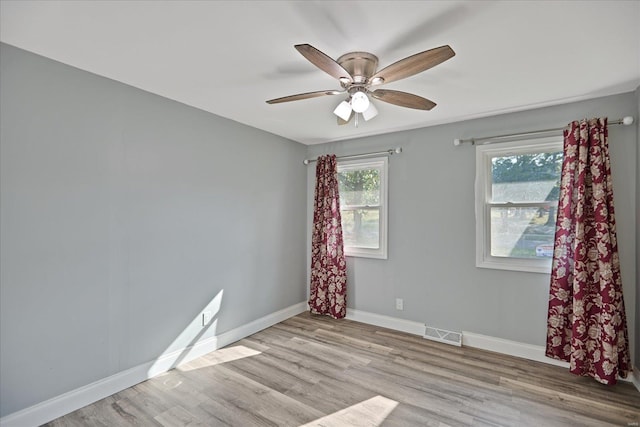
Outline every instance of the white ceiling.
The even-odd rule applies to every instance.
[[[321,143],[457,121],[636,90],[640,82],[640,1],[221,1],[21,1],[0,0],[0,41],[53,59],[305,144]],[[343,96],[331,96],[272,105],[265,104],[265,100],[310,91],[340,88],[337,81],[308,62],[293,46],[307,42],[334,59],[349,51],[368,51],[379,56],[379,69],[410,55],[448,43],[457,56],[423,73],[382,87],[418,94],[439,104],[432,111],[419,111],[374,101],[381,114],[370,121],[339,127],[332,112]]]

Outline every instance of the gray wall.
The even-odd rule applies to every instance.
[[[636,334],[640,334],[640,249],[640,166],[640,148],[636,148],[637,157],[636,166],[636,206],[635,213],[636,235],[636,315],[636,319],[635,328]],[[635,118],[636,120],[636,130],[637,134],[636,147],[640,147],[640,86],[635,91],[637,106]],[[636,339],[635,356],[635,361],[634,365],[640,370],[640,338]]]
[[[329,153],[341,155],[384,150],[398,146],[403,146],[403,153],[389,158],[389,260],[348,258],[348,307],[369,312],[415,321],[450,330],[463,330],[536,345],[545,344],[549,275],[475,268],[475,227],[474,204],[475,152],[472,145],[452,146],[453,139],[485,136],[561,126],[575,119],[605,116],[616,119],[626,115],[638,116],[638,101],[634,92],[589,101],[431,127],[309,147],[308,158]],[[621,265],[630,336],[635,338],[636,278],[636,214],[637,127],[633,126],[610,126],[610,141]],[[310,225],[315,168],[310,165],[308,173],[307,217]],[[394,298],[404,298],[404,311],[395,310]]]
[[[304,300],[306,276],[305,205],[306,183],[305,146],[269,134],[3,44],[0,48],[1,233],[0,330],[0,417],[153,359],[168,352],[221,333]],[[215,312],[216,325],[203,331],[197,317],[206,306]],[[220,309],[216,313],[210,302],[223,290]]]

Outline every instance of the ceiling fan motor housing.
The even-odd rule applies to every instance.
[[[368,52],[350,52],[339,57],[336,62],[346,70],[353,78],[353,83],[363,85],[367,83],[369,78],[376,72],[378,65],[378,57]]]

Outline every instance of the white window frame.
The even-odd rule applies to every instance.
[[[388,259],[387,245],[388,225],[388,158],[385,156],[372,158],[352,160],[339,160],[337,166],[338,173],[343,171],[373,168],[380,168],[380,194],[379,217],[379,235],[380,243],[379,248],[375,249],[344,245],[344,251],[346,256],[380,259]],[[340,206],[341,216],[344,209]],[[351,206],[352,210],[359,207]]]
[[[498,206],[528,206],[535,205],[535,203],[491,203],[492,158],[505,156],[546,152],[563,151],[563,139],[561,135],[552,137],[531,139],[500,143],[493,145],[476,145],[476,171],[475,194],[476,230],[476,266],[480,268],[498,269],[550,274],[552,258],[533,259],[509,257],[497,257],[491,256],[491,231],[490,208]]]

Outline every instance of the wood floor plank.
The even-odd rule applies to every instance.
[[[583,415],[587,415],[594,419],[603,421],[608,420],[620,425],[630,425],[637,420],[640,413],[638,409],[622,403],[605,402],[569,393],[553,390],[547,387],[527,383],[523,381],[519,381],[503,378],[502,382],[512,388],[517,395],[540,399],[552,407],[561,409],[572,410],[576,413]],[[603,418],[599,414],[605,414]]]
[[[119,399],[112,404],[112,407],[123,420],[125,425],[136,426],[149,426],[160,425],[155,419],[150,416],[151,413],[156,413],[155,408],[149,406],[149,400],[144,398],[139,399],[135,399],[135,403],[128,398]]]
[[[391,347],[374,343],[369,340],[357,338],[332,331],[324,330],[319,328],[315,331],[313,336],[318,339],[329,338],[327,341],[334,345],[339,343],[350,348],[350,350],[357,349],[367,353],[371,353],[383,355],[388,355],[392,353],[394,349]]]
[[[161,425],[167,427],[176,426],[180,427],[190,425],[203,425],[186,410],[179,406],[175,406],[171,408],[154,417]]]
[[[326,415],[357,404],[372,398],[378,396],[379,394],[352,382],[346,376],[342,375],[340,377],[323,379],[313,386],[299,386],[288,391],[287,394],[297,400],[305,403],[318,409]]]
[[[345,426],[358,427],[372,427],[379,426],[394,409],[398,404],[398,402],[380,396],[376,396],[368,399],[315,420],[300,427],[341,427]]]
[[[460,426],[497,427],[584,426],[593,427],[640,425],[640,394],[630,383],[620,382],[614,386],[604,386],[591,379],[573,376],[564,368],[467,347],[457,347],[426,340],[421,337],[343,319],[339,320],[303,313],[170,371],[47,423],[50,427],[103,426],[321,426],[418,426],[435,427]]]
[[[309,375],[295,375],[301,370],[287,369],[283,364],[273,363],[266,357],[261,358],[245,359],[228,366],[228,368],[259,383],[279,392],[284,393],[291,388],[300,383],[306,383],[313,386],[316,382],[313,377]]]
[[[424,409],[431,413],[432,418],[451,426],[470,426],[474,418],[459,411],[460,401],[451,394],[450,399],[445,399],[428,384],[419,384],[404,376],[395,377],[372,367],[355,368],[345,372],[348,381],[382,396],[390,397]]]

